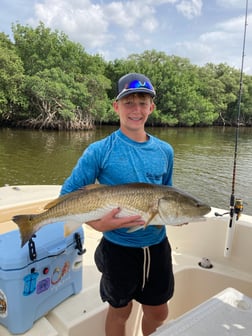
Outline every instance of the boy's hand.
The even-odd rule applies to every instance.
[[[102,219],[87,222],[86,224],[87,224],[96,230],[100,232],[110,231],[113,230],[126,227],[131,227],[136,226],[143,225],[146,223],[145,222],[140,215],[129,216],[123,217],[117,217],[117,214],[122,210],[119,208],[115,208],[106,215],[101,218]]]

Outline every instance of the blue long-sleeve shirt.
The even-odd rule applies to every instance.
[[[149,134],[148,141],[139,143],[125,136],[119,129],[100,141],[95,142],[89,145],[78,161],[71,174],[65,181],[61,190],[61,195],[77,190],[86,185],[95,183],[96,180],[102,184],[112,185],[137,182],[143,182],[168,185],[172,185],[173,161],[174,156],[172,147],[167,143]],[[147,229],[142,229],[128,234],[128,228],[124,228],[111,231],[103,232],[105,238],[120,245],[138,247],[148,246],[159,243],[165,236],[165,228],[158,229],[154,226],[147,226]]]

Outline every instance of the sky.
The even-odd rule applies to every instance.
[[[80,43],[88,54],[100,54],[105,60],[124,59],[133,53],[139,54],[152,49],[171,55],[188,58],[192,64],[203,66],[207,63],[225,63],[240,70],[243,62],[243,69],[245,73],[252,75],[252,1],[249,0],[247,24],[245,24],[246,0],[128,0],[124,1],[94,0],[1,0],[0,21],[0,31],[5,33],[12,38],[11,25],[18,23],[32,27],[36,27],[41,21],[54,31],[56,29],[66,34],[70,40]],[[245,25],[246,26],[245,52],[243,57],[243,46]]]

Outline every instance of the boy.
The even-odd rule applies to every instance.
[[[106,336],[125,336],[125,328],[126,322],[131,312],[133,299],[141,303],[143,312],[142,331],[144,336],[151,335],[164,321],[168,315],[168,300],[172,297],[174,289],[174,279],[172,267],[171,250],[166,234],[165,227],[146,226],[146,229],[128,233],[128,228],[137,225],[144,225],[144,221],[138,216],[133,216],[118,218],[119,207],[99,220],[86,223],[98,231],[103,232],[103,237],[95,252],[95,259],[97,267],[102,274],[100,289],[101,299],[109,303],[109,307],[105,325]],[[69,177],[62,186],[61,195],[76,190],[97,180],[103,184],[111,185],[138,182],[154,183],[168,185],[172,185],[173,159],[173,150],[171,146],[163,141],[146,133],[145,128],[145,123],[155,107],[153,100],[156,94],[149,78],[141,74],[135,73],[129,73],[118,80],[118,94],[113,104],[113,108],[120,118],[120,128],[105,138],[92,144],[86,149]]]

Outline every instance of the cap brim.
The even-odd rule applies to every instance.
[[[155,92],[154,92],[151,90],[144,88],[136,88],[132,89],[126,89],[120,92],[116,98],[116,100],[118,100],[131,94],[136,93],[144,93],[149,94],[152,98],[155,97]]]

